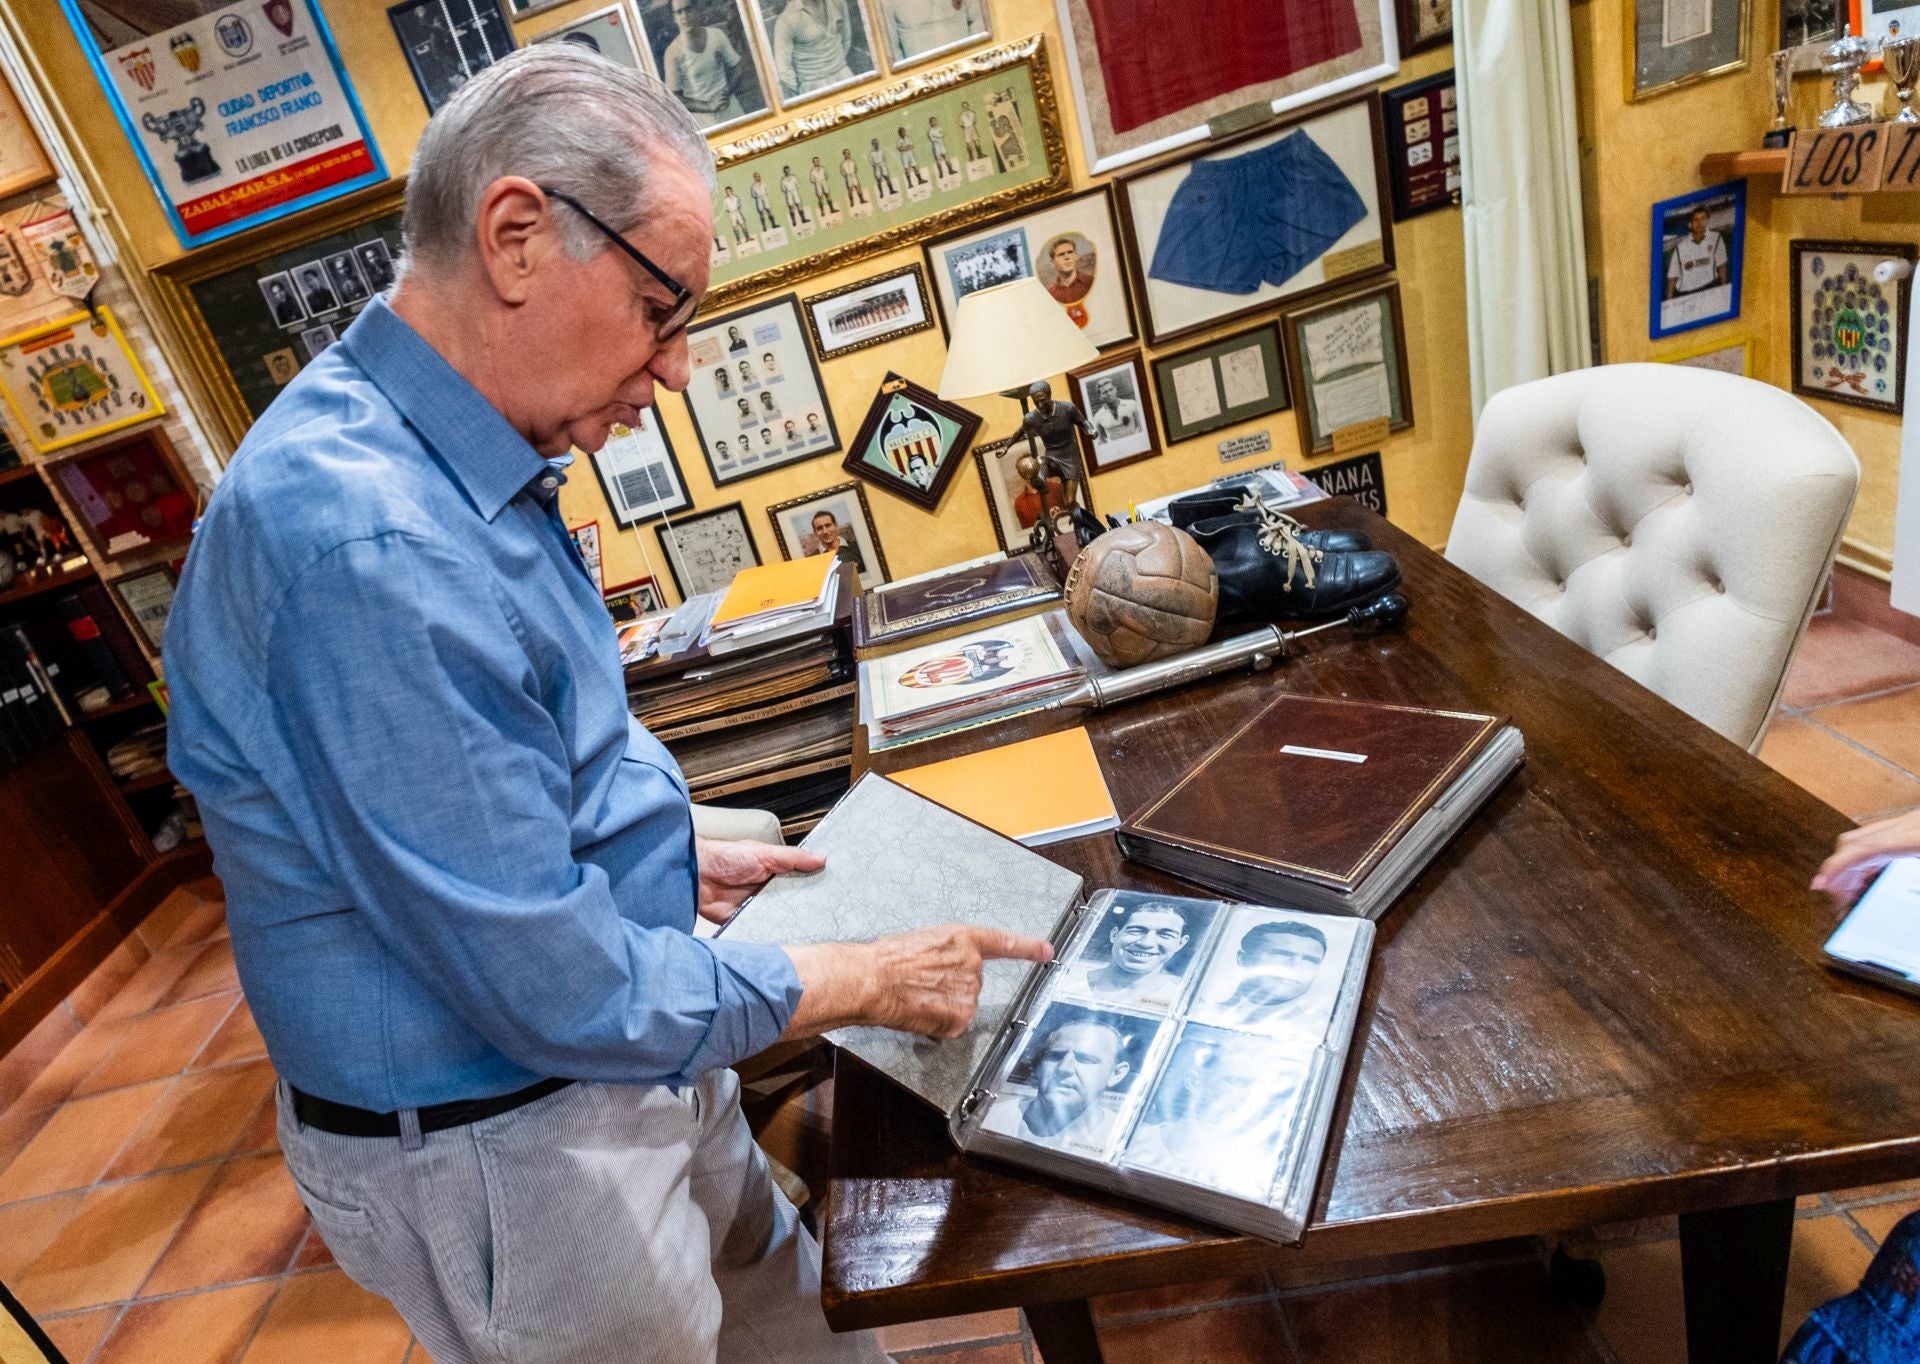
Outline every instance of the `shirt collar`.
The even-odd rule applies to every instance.
[[[424,440],[483,517],[490,521],[532,480],[550,466],[499,411],[410,326],[396,315],[383,297],[370,302],[338,342]]]

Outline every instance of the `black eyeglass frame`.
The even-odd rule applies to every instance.
[[[595,215],[571,195],[546,186],[540,186],[542,193],[567,205],[582,216],[672,294],[675,301],[674,309],[655,329],[656,340],[663,342],[670,340],[684,330],[692,320],[701,301],[684,285]]]

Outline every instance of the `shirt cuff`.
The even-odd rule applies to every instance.
[[[771,1046],[784,1032],[798,1006],[803,989],[792,960],[781,946],[710,939],[701,941],[711,950],[714,959],[716,1008],[708,1032],[688,1062],[687,1074],[694,1077],[710,1070],[734,1064]]]

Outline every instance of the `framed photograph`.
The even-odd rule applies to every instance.
[[[608,587],[605,596],[607,607],[616,624],[625,624],[639,619],[645,615],[665,609],[666,604],[657,584],[650,575]]]
[[[992,38],[993,28],[987,0],[874,0],[880,45],[890,69],[896,71]]]
[[[978,415],[941,399],[927,389],[891,371],[885,377],[842,466],[848,471],[930,512],[937,507],[982,421]]]
[[[162,415],[166,410],[140,363],[127,344],[111,309],[102,306],[93,314],[78,312],[45,326],[0,339],[0,391],[35,450],[45,454]]]
[[[792,559],[830,553],[855,567],[862,590],[869,590],[888,581],[889,573],[882,547],[874,529],[864,487],[855,480],[770,506],[767,511],[783,558]]]
[[[1398,283],[1391,282],[1288,314],[1284,322],[1303,453],[1313,456],[1336,451],[1336,436],[1349,428],[1382,424],[1393,433],[1413,426],[1406,344]]]
[[[1791,312],[1793,323],[1793,392],[1897,415],[1904,413],[1905,348],[1911,293],[1911,278],[1882,284],[1873,278],[1874,267],[1888,256],[1913,263],[1920,255],[1913,242],[1850,242],[1795,240],[1790,242]]]
[[[1454,74],[1452,70],[1382,92],[1395,221],[1401,221],[1459,203],[1461,180],[1459,115]]]
[[[316,0],[272,0],[251,7],[208,0],[61,0],[61,5],[183,247],[192,249],[292,216],[386,179],[387,171]],[[278,88],[300,94],[283,102],[263,99],[262,91]],[[278,117],[259,117],[263,103]]]
[[[121,439],[49,463],[47,470],[74,516],[83,524],[103,557],[117,563],[159,550],[181,548],[189,542],[199,499],[197,488],[159,423]]]
[[[1847,20],[1847,0],[1780,0],[1778,34],[1775,49],[1830,43],[1840,37]]]
[[[926,279],[920,264],[915,262],[895,271],[808,298],[804,304],[806,321],[820,359],[827,360],[871,346],[880,342],[932,328],[936,324],[927,295]]]
[[[746,0],[770,62],[780,103],[785,108],[822,96],[879,74],[872,38],[862,0]]]
[[[1452,42],[1452,0],[1396,0],[1400,52],[1403,57]]]
[[[80,308],[100,277],[94,254],[63,194],[48,186],[31,195],[17,196],[12,207],[0,210],[0,303],[4,303],[5,332],[25,332],[59,322]]]
[[[596,519],[568,526],[569,539],[593,583],[596,593],[604,600],[606,594],[599,523]]]
[[[742,504],[737,502],[692,513],[678,520],[664,519],[654,527],[677,591],[683,601],[692,596],[726,588],[739,570],[761,563],[753,543]]]
[[[512,28],[498,0],[403,0],[386,11],[429,114],[441,108],[466,81],[516,48]]]
[[[1752,377],[1751,338],[1742,337],[1734,341],[1716,340],[1691,349],[1655,357],[1660,362],[1677,364]]]
[[[691,508],[692,500],[656,404],[640,415],[637,426],[614,425],[604,446],[589,457],[604,497],[618,527],[631,528],[656,518]]]
[[[158,658],[162,647],[162,638],[174,595],[176,578],[172,569],[163,564],[108,581],[113,591],[124,614],[140,633],[150,653]]]
[[[1746,197],[1746,181],[1741,179],[1654,203],[1652,207],[1649,338],[1654,339],[1739,316],[1740,309]]]
[[[572,0],[506,0],[509,11],[515,20],[533,16],[569,4]]]
[[[843,448],[815,359],[808,347],[797,295],[789,294],[696,324],[688,332],[691,377],[684,395],[714,483],[720,486]]]
[[[1745,68],[1749,59],[1749,0],[1626,0],[1628,42],[1625,99],[1640,100]]]
[[[55,167],[23,109],[7,77],[0,75],[0,198],[53,182],[56,178]]]
[[[710,301],[717,306],[997,216],[1067,189],[1071,175],[1040,35],[980,51],[718,149]]]
[[[1162,422],[1168,444],[1288,408],[1293,401],[1285,367],[1279,324],[1271,320],[1256,327],[1153,359],[1151,366],[1160,404]]]
[[[1090,440],[1083,435],[1090,473],[1103,473],[1161,454],[1143,360],[1138,349],[1129,349],[1068,374],[1073,402],[1085,415],[1096,431]]]
[[[1121,260],[1120,236],[1111,186],[1101,186],[927,242],[923,247],[944,326],[950,329],[957,304],[970,292],[1034,275],[1095,345],[1103,349],[1134,340],[1137,326]]]
[[[972,452],[984,490],[997,543],[1008,554],[1020,553],[1032,547],[1030,537],[1044,509],[1040,493],[1019,473],[1018,462],[1031,452],[1027,437],[1017,434],[977,445]],[[1065,491],[1059,478],[1049,478],[1049,498],[1056,507],[1064,500]],[[1082,494],[1090,511],[1096,510],[1090,481],[1083,481]]]
[[[752,41],[741,0],[682,0],[677,15],[672,0],[640,0],[642,29],[655,72],[695,118],[704,133],[711,134],[768,112],[772,106],[758,51]]]
[[[1365,93],[1276,128],[1265,128],[1209,146],[1205,156],[1187,156],[1130,174],[1116,183],[1129,267],[1149,342],[1155,344],[1386,271],[1394,265],[1388,178],[1380,103]],[[1284,233],[1254,233],[1244,226],[1268,213],[1292,215]]]
[[[625,3],[615,3],[536,34],[530,40],[535,43],[562,41],[575,43],[629,69],[653,74],[643,54],[644,44],[637,21]]]
[[[1247,4],[1240,0],[1188,0],[1176,9],[1099,0],[1055,0],[1090,171],[1097,174],[1207,140],[1210,122],[1264,103],[1280,114],[1374,85],[1399,69],[1393,51],[1395,0],[1318,0],[1305,23],[1297,4]]]

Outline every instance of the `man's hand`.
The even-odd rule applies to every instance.
[[[747,898],[774,876],[786,872],[812,872],[823,868],[826,861],[825,856],[798,848],[744,840],[723,840],[695,837],[699,876],[698,915],[715,923],[726,923]]]
[[[810,1037],[845,1026],[872,1025],[939,1038],[956,1037],[973,1022],[985,961],[1008,958],[1040,963],[1053,959],[1050,942],[994,929],[953,923],[880,938],[870,943],[825,944],[787,948],[803,986],[802,998],[784,1037]]]
[[[1920,810],[1861,826],[1838,837],[1835,850],[1819,869],[1812,883],[1814,889],[1828,892],[1844,907],[1852,904],[1886,865],[1897,857],[1920,853]]]

